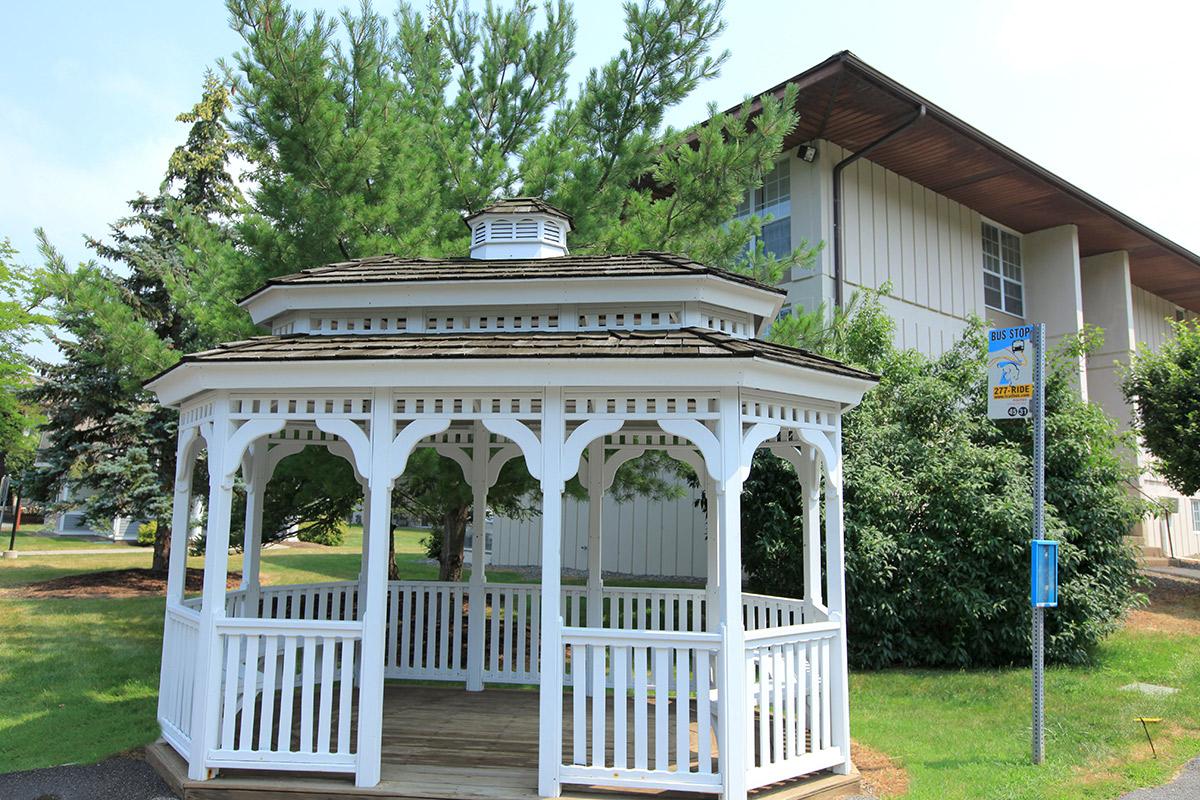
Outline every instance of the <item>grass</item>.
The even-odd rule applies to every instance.
[[[1047,677],[1047,764],[1037,768],[1029,765],[1029,671],[1025,669],[954,672],[898,670],[852,674],[852,732],[856,740],[893,757],[909,773],[909,799],[1094,800],[1113,798],[1132,788],[1161,782],[1200,749],[1200,597],[1155,609],[1182,624],[1171,626],[1131,625],[1109,637],[1089,668],[1050,668]],[[163,605],[160,598],[31,600],[0,596],[0,772],[95,760],[156,738],[155,715]],[[342,547],[267,548],[263,556],[263,580],[274,584],[351,578],[358,574],[361,530],[352,527]],[[53,555],[0,562],[0,589],[82,571],[149,566],[150,552],[139,555]],[[421,531],[405,530],[397,534],[397,562],[404,578],[436,578],[436,566],[425,562]],[[1134,680],[1181,687],[1177,695],[1152,698],[1118,689]],[[1154,760],[1135,716],[1163,716],[1164,722],[1152,730],[1160,758]],[[488,579],[510,582],[525,580],[518,572],[492,570]],[[233,556],[229,568],[240,569],[240,556]]]
[[[128,551],[135,546],[128,543],[103,540],[90,540],[77,537],[63,537],[49,535],[38,530],[20,530],[15,537],[15,550],[19,553],[27,551],[60,550],[67,552],[73,550],[82,550],[111,549],[119,552]],[[9,550],[10,536],[9,524],[5,524],[0,532],[0,549]]]
[[[1164,782],[1184,762],[1200,752],[1200,634],[1152,631],[1129,625],[1103,642],[1092,666],[1049,668],[1046,681],[1046,763],[1039,767],[1030,766],[1030,673],[1028,669],[956,672],[901,670],[854,674],[851,679],[853,738],[896,759],[909,772],[909,798],[987,798],[996,800],[1113,798],[1130,789]],[[1119,689],[1132,682],[1157,683],[1182,689],[1177,695],[1157,697]],[[1134,720],[1138,716],[1163,717],[1163,723],[1151,728],[1159,758],[1153,759],[1141,725]],[[1185,615],[1200,611],[1200,598],[1193,596]]]

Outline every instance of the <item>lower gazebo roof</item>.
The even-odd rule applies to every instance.
[[[183,364],[234,363],[324,362],[349,360],[556,359],[605,358],[656,359],[667,358],[760,359],[850,377],[875,380],[876,376],[800,349],[750,339],[738,338],[708,329],[684,328],[660,331],[498,332],[489,331],[427,334],[272,335],[225,343],[215,348],[185,356],[172,370]]]

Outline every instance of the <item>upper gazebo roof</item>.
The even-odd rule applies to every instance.
[[[586,278],[684,276],[710,276],[785,297],[786,291],[736,273],[707,266],[685,257],[658,251],[642,251],[634,254],[610,255],[572,255],[553,258],[501,259],[450,258],[446,259],[409,258],[389,254],[334,263],[274,278],[241,300],[245,304],[272,286],[339,285],[377,283],[464,282]]]

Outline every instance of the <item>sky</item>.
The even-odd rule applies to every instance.
[[[1186,247],[1200,252],[1193,187],[1200,185],[1200,149],[1193,146],[1200,119],[1194,84],[1200,73],[1200,52],[1194,37],[1200,13],[1184,3],[1023,0],[1004,2],[803,2],[799,0],[727,0],[721,46],[732,54],[720,77],[704,85],[667,119],[677,127],[704,119],[709,101],[726,108],[807,68],[844,49],[1024,155]],[[0,50],[0,238],[10,238],[26,264],[36,263],[34,227],[41,226],[72,263],[88,258],[83,235],[101,236],[138,192],[155,192],[172,149],[186,137],[186,126],[173,118],[198,100],[204,70],[239,49],[240,39],[228,28],[225,6],[214,0],[77,2],[24,3],[5,11],[5,47]],[[579,38],[573,70],[574,82],[619,51],[624,22],[618,0],[575,0]],[[298,2],[300,7],[337,9],[341,4]],[[391,13],[391,0],[375,0],[376,9]]]

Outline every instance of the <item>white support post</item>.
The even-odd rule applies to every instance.
[[[210,777],[205,761],[208,751],[217,747],[218,715],[223,661],[216,629],[216,622],[226,616],[225,600],[228,562],[229,532],[232,504],[232,479],[224,470],[226,450],[231,433],[228,397],[221,397],[214,401],[213,420],[208,442],[208,459],[210,474],[209,509],[205,548],[205,560],[202,602],[197,638],[196,676],[193,701],[191,746],[189,760],[188,775],[191,780],[204,780]]]
[[[467,675],[465,689],[475,693],[483,690],[483,676],[485,643],[486,524],[487,494],[489,486],[488,473],[490,454],[489,440],[490,434],[480,422],[474,422],[472,438],[473,442],[470,478],[473,496],[472,520],[473,534],[471,570],[469,586]]]
[[[821,539],[820,494],[821,490],[820,465],[815,448],[808,446],[801,450],[799,461],[801,469],[798,470],[804,504],[803,519],[804,548],[803,553],[804,599],[810,608],[824,607],[821,583]]]
[[[706,523],[706,603],[705,630],[711,633],[719,632],[719,623],[720,615],[718,611],[720,578],[718,484],[704,472],[698,474],[704,481],[707,504]]]
[[[166,593],[166,606],[170,608],[179,606],[184,598],[185,575],[188,544],[188,518],[191,502],[192,453],[188,443],[196,434],[194,428],[186,433],[181,432],[177,449],[176,476],[174,492]],[[164,706],[167,697],[166,682],[175,677],[164,667],[160,672],[160,689],[157,715],[159,719],[164,718],[166,710]],[[166,649],[173,644],[167,634],[170,619],[168,615],[164,621],[163,649],[161,662],[164,666],[170,663],[174,656]]]
[[[250,471],[244,476],[246,485],[246,500],[241,588],[245,589],[245,606],[248,616],[259,617],[258,606],[260,587],[263,508],[265,491],[269,476],[268,445],[265,439],[251,445],[246,463]]]
[[[193,427],[186,435],[181,433],[179,445],[177,449],[176,476],[174,491],[166,599],[168,606],[177,606],[184,600],[186,560],[190,537],[191,487],[194,457],[190,444],[191,440],[199,434]]]
[[[371,787],[379,783],[381,775],[381,757],[384,677],[384,639],[386,620],[386,594],[388,539],[390,528],[391,494],[394,478],[388,457],[393,434],[389,391],[377,388],[374,392],[370,428],[371,455],[367,507],[371,516],[365,520],[364,540],[367,560],[365,593],[360,593],[360,614],[363,622],[358,711],[358,760],[355,781],[357,787]]]
[[[360,484],[363,492],[362,511],[361,515],[363,532],[361,547],[359,582],[359,592],[360,604],[365,596],[367,581],[367,568],[369,561],[369,541],[368,530],[371,504],[370,489],[369,481],[364,479]],[[361,607],[358,612],[360,620],[362,613]]]
[[[747,795],[747,778],[750,713],[747,701],[745,655],[745,634],[742,616],[740,510],[741,491],[743,482],[741,409],[737,391],[722,392],[718,435],[720,450],[720,479],[717,483],[719,581],[718,590],[718,620],[723,639],[719,659],[718,681],[720,704],[718,734],[723,800],[743,800]]]
[[[588,492],[588,552],[587,559],[588,569],[586,589],[587,615],[587,625],[596,629],[603,626],[602,526],[602,512],[604,488],[604,443],[602,437],[589,444],[588,452],[587,484]]]
[[[542,536],[541,581],[541,625],[542,633],[540,666],[541,676],[539,703],[539,768],[538,791],[543,798],[558,797],[561,793],[563,670],[561,599],[561,550],[563,506],[562,495],[564,484],[561,458],[565,432],[563,401],[561,388],[549,387],[544,394],[541,437]]]
[[[844,534],[843,529],[843,491],[840,424],[840,419],[837,432],[831,435],[833,463],[825,463],[826,564],[827,598],[830,620],[840,625],[838,645],[832,649],[829,680],[833,709],[831,723],[831,733],[834,741],[842,750],[844,760],[833,769],[840,774],[848,774],[852,768],[850,752],[847,635],[846,620]]]

